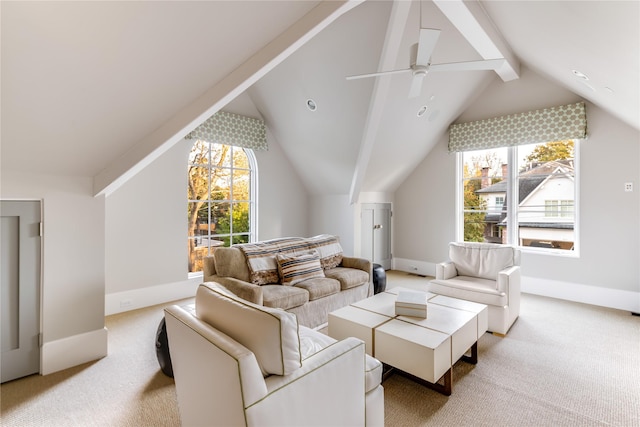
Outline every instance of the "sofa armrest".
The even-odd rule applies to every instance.
[[[520,292],[520,266],[512,266],[502,270],[498,273],[497,284],[497,290],[504,293],[508,295],[513,291]]]
[[[218,283],[237,296],[243,299],[258,305],[263,305],[263,291],[260,286],[231,277],[210,276],[207,281]]]
[[[203,277],[205,282],[212,281],[209,277],[214,276],[217,274],[215,266],[215,260],[213,255],[208,255],[210,256],[205,256],[203,260]]]
[[[359,269],[368,273],[369,277],[369,289],[367,295],[369,297],[374,295],[373,274],[373,263],[367,259],[362,258],[354,257],[343,256],[341,264],[342,267],[349,268]]]
[[[519,313],[521,288],[521,271],[520,266],[513,266],[499,272],[498,274],[497,287],[500,292],[504,292],[507,296],[509,305],[511,310],[514,310],[514,313]]]
[[[436,264],[436,279],[443,280],[450,279],[457,276],[457,270],[454,263],[450,261]]]
[[[248,425],[305,425],[310,424],[321,425],[365,425],[365,346],[361,340],[350,337],[326,347],[304,360],[301,368],[286,376],[269,376],[265,380],[269,394],[263,399],[246,408]],[[288,408],[284,412],[281,408]]]
[[[371,278],[372,270],[372,265],[371,261],[363,258],[349,257],[343,256],[342,263],[341,262],[342,267],[359,269],[368,273]]]

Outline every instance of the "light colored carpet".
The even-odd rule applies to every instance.
[[[460,361],[454,366],[453,395],[446,397],[398,375],[391,376],[383,384],[385,391],[385,420],[387,426],[597,426],[601,425],[640,426],[640,318],[625,312],[524,294],[520,318],[505,339],[485,333],[479,342],[479,363],[474,366]],[[109,357],[47,376],[33,376],[3,384],[0,388],[1,405],[0,426],[178,426],[179,417],[173,380],[162,375],[157,363],[154,344],[157,325],[162,316],[162,305],[107,317],[106,324],[109,330]],[[401,286],[424,289],[427,278],[395,272],[387,272],[387,287]]]

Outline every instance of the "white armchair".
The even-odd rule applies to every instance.
[[[380,362],[366,355],[363,341],[353,338],[337,341],[316,331],[298,325],[296,315],[281,310],[255,305],[237,297],[216,283],[205,283],[198,287],[194,314],[192,307],[171,306],[164,311],[182,426],[234,426],[375,425],[384,425],[384,393],[381,385],[382,367]]]
[[[428,288],[430,292],[488,305],[488,330],[498,334],[505,335],[520,314],[520,251],[512,246],[488,243],[461,242],[451,242],[449,246],[449,261],[436,265],[436,279],[430,282]]]

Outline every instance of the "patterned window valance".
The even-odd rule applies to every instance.
[[[219,111],[204,122],[194,130],[187,135],[184,139],[196,139],[206,141],[212,143],[217,143],[258,150],[268,150],[266,135],[266,128],[263,120],[256,119],[222,111]]]
[[[499,117],[483,120],[451,125],[449,129],[449,152],[467,151],[563,140],[572,139],[584,139],[586,135],[586,114],[584,101],[579,103]]]

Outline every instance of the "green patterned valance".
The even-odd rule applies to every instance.
[[[586,139],[586,114],[584,102],[579,103],[539,110],[465,123],[451,125],[449,129],[449,152],[467,151],[546,142],[573,139]]]
[[[258,150],[268,150],[266,135],[266,129],[264,121],[231,113],[219,111],[208,119],[185,137],[185,139],[197,139],[213,143],[217,143]]]

